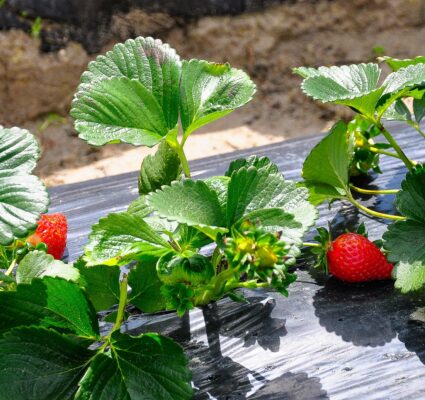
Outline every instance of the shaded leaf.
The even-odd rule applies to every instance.
[[[164,310],[166,306],[165,301],[160,291],[162,283],[158,277],[156,267],[158,257],[149,254],[145,254],[138,257],[138,263],[130,272],[128,278],[128,282],[132,289],[129,298],[129,302],[145,313],[151,313]]]
[[[421,98],[413,100],[413,109],[416,121],[419,123],[421,122],[425,115],[425,97],[421,97]]]
[[[147,194],[161,188],[164,185],[170,185],[171,182],[180,178],[181,174],[181,165],[180,160],[177,154],[169,145],[166,141],[160,143],[155,154],[146,156],[143,160],[139,176],[139,193],[142,195]]]
[[[78,382],[83,375],[86,365],[95,353],[71,339],[52,330],[40,327],[20,327],[4,334],[0,339],[0,368],[2,372],[0,376],[0,390],[2,399],[27,400],[38,400],[42,399],[57,400],[73,399],[76,391]]]
[[[310,187],[319,184],[320,186],[317,191],[323,194],[324,192],[319,190],[325,185],[335,188],[338,193],[343,196],[347,193],[349,180],[349,170],[353,156],[354,136],[352,132],[347,129],[346,125],[341,121],[334,125],[329,134],[322,139],[312,150],[304,162],[302,173],[303,177]]]
[[[88,398],[96,399],[111,398],[115,400],[146,399],[181,400],[187,400],[192,398],[192,389],[190,383],[191,375],[187,365],[187,361],[180,346],[175,343],[170,339],[154,334],[146,334],[136,337],[124,335],[117,331],[111,336],[111,354],[99,354],[94,358],[80,384],[80,388],[75,399],[80,400]]]
[[[411,120],[411,114],[409,110],[403,101],[404,100],[398,99],[387,108],[383,115],[383,118],[387,120],[406,121]]]
[[[83,261],[79,259],[77,266],[84,281],[83,283],[87,294],[96,311],[108,310],[112,306],[119,303],[119,296],[120,290],[119,286],[120,272],[120,268],[117,266],[108,266],[100,265],[89,267],[87,267]]]
[[[18,285],[16,291],[6,291],[0,292],[0,333],[16,327],[36,324],[45,327],[53,327],[64,332],[74,333],[85,337],[96,338],[99,334],[97,317],[83,290],[77,284],[58,278],[46,277],[41,280],[35,278],[30,285],[24,284]]]

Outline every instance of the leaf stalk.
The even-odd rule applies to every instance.
[[[362,194],[375,195],[397,194],[400,190],[401,189],[394,189],[378,190],[366,189],[357,187],[351,184],[350,183],[350,188],[355,191]]]

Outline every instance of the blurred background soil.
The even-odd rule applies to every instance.
[[[106,0],[0,0],[0,124],[6,126],[16,125],[28,128],[39,137],[42,147],[42,156],[37,172],[50,186],[137,170],[144,155],[154,150],[126,145],[110,145],[99,148],[89,146],[75,135],[72,122],[67,116],[74,91],[89,61],[118,42],[136,36],[153,36],[171,44],[183,58],[201,58],[218,62],[227,62],[248,72],[258,86],[258,92],[252,103],[192,135],[186,146],[188,158],[193,159],[313,134],[328,129],[337,118],[350,118],[350,113],[341,108],[315,103],[306,98],[299,89],[300,79],[290,71],[295,66],[338,65],[372,61],[383,54],[403,58],[425,54],[425,0],[303,0],[295,1],[261,0],[155,0],[150,1],[136,0],[110,1]]]

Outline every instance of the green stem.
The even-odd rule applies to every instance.
[[[304,242],[301,244],[305,247],[315,247],[319,248],[323,246],[322,245],[318,243]]]
[[[371,152],[386,155],[395,158],[400,159],[399,155],[395,153],[390,152],[382,149],[379,149],[373,146],[369,146],[368,148]]]
[[[175,149],[176,152],[181,162],[183,171],[186,178],[191,178],[191,175],[189,165],[185,154],[182,145],[178,145]]]
[[[16,265],[16,259],[14,259],[5,273],[6,276],[10,276],[14,269]]]
[[[120,294],[116,320],[109,336],[115,331],[119,329],[120,329],[122,323],[124,319],[125,313],[125,309],[127,302],[127,289],[128,279],[127,274],[123,274],[123,277],[121,282],[120,283]]]
[[[382,133],[389,143],[394,149],[400,158],[404,163],[409,170],[409,171],[413,169],[414,164],[412,163],[410,159],[408,159],[406,155],[395,140],[388,130],[386,130],[384,126],[383,126],[380,122],[376,124]]]
[[[232,283],[228,285],[226,285],[225,290],[227,292],[234,289],[241,288],[253,289],[256,288],[266,288],[271,286],[268,283],[264,282],[260,282],[260,283],[255,280],[251,280],[249,281]]]
[[[368,214],[378,218],[388,219],[398,221],[402,221],[406,219],[405,217],[382,213],[370,209],[366,207],[360,203],[352,197],[351,192],[350,194],[349,192],[347,197],[350,202],[358,208]]]
[[[365,189],[357,187],[351,184],[350,183],[350,188],[355,191],[362,194],[378,195],[383,194],[396,194],[401,190],[397,189],[377,190]]]

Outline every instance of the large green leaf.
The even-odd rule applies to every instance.
[[[192,389],[190,383],[191,374],[187,367],[187,361],[180,346],[175,343],[170,339],[154,334],[145,334],[135,338],[115,331],[111,339],[111,350],[109,354],[98,354],[91,363],[80,384],[75,400],[96,399],[133,400],[140,399],[187,400],[192,398]]]
[[[24,284],[18,285],[16,291],[6,291],[0,292],[0,332],[4,332],[15,327],[37,324],[46,327],[52,327],[65,332],[74,333],[85,337],[96,338],[99,334],[97,317],[83,290],[77,284],[58,278],[46,277],[41,280],[35,278],[30,285]]]
[[[419,165],[407,174],[405,180],[402,181],[401,186],[401,191],[397,194],[396,201],[396,206],[400,213],[409,219],[415,221],[425,224],[425,168],[423,165]]]
[[[67,264],[59,260],[54,259],[54,257],[44,252],[35,250],[28,253],[19,264],[16,273],[16,280],[18,284],[24,283],[29,284],[35,278],[41,278],[45,276],[57,277],[76,282],[80,280],[80,272],[71,264]]]
[[[84,287],[88,296],[96,311],[108,310],[113,305],[118,304],[119,300],[120,289],[119,285],[120,279],[120,268],[117,266],[108,266],[100,265],[89,267],[86,266],[83,260],[79,260],[76,265],[80,272],[83,282]]]
[[[103,55],[98,56],[95,61],[90,62],[87,70],[81,77],[82,84],[79,88],[79,92],[84,92],[88,85],[92,85],[97,81],[112,77],[125,77],[139,81],[148,90],[152,93],[163,110],[167,126],[171,128],[176,125],[178,116],[178,91],[181,69],[180,58],[170,46],[157,39],[139,37],[119,44],[115,45],[112,50]]]
[[[146,156],[143,160],[139,176],[139,193],[142,195],[147,194],[161,188],[164,185],[169,185],[172,181],[180,179],[181,173],[181,165],[180,160],[177,154],[169,145],[166,141],[160,143],[155,154]]]
[[[394,71],[398,71],[399,69],[404,68],[410,65],[420,64],[421,63],[425,63],[425,57],[423,56],[419,56],[413,59],[398,59],[386,56],[385,56],[381,59],[386,62],[390,68]]]
[[[390,74],[384,81],[382,86],[385,87],[384,94],[396,94],[404,90],[411,89],[417,86],[425,83],[425,63],[421,63],[408,66]]]
[[[402,292],[406,292],[419,289],[425,285],[425,191],[424,187],[425,179],[425,169],[423,165],[419,165],[407,174],[405,179],[401,185],[401,191],[397,194],[396,203],[397,208],[403,215],[407,217],[407,221],[399,221],[390,225],[383,236],[384,241],[384,246],[388,252],[388,257],[389,261],[397,264],[394,270],[394,276],[396,279],[396,287],[400,288]]]
[[[73,400],[79,382],[90,359],[95,353],[68,337],[49,329],[34,326],[16,328],[4,334],[0,339],[0,391],[2,399],[25,400],[38,400],[42,399],[57,400]]]
[[[254,84],[247,75],[242,71],[231,67],[227,64],[221,64],[211,63],[201,60],[183,61],[180,89],[180,115],[185,137],[202,126],[226,115],[250,101],[254,94],[256,89]]]
[[[303,177],[310,187],[316,187],[316,197],[319,192],[324,197],[328,194],[334,198],[334,188],[342,197],[348,192],[349,176],[349,168],[351,164],[353,156],[354,137],[352,132],[349,131],[344,123],[340,121],[331,129],[330,133],[321,140],[312,150],[304,162],[302,173]]]
[[[123,142],[135,145],[143,145],[151,147],[160,142],[170,131],[174,130],[175,126],[168,126],[162,109],[154,95],[138,81],[124,77],[120,78],[115,77],[102,80],[90,85],[73,100],[71,114],[75,120],[75,128],[79,132],[79,136],[90,144],[98,146],[108,143],[114,143]]]
[[[202,181],[184,180],[180,182],[174,182],[169,186],[163,187],[162,189],[147,195],[147,203],[162,217],[199,228],[210,236],[214,236],[218,231],[226,232],[223,228],[225,223],[224,218],[217,194],[209,188],[207,184]]]
[[[132,289],[129,299],[130,303],[137,307],[142,311],[147,313],[151,313],[164,310],[166,306],[165,301],[160,291],[162,284],[157,275],[156,266],[158,259],[158,257],[148,254],[138,257],[137,265],[131,269],[128,278],[128,282]]]
[[[47,211],[49,200],[46,188],[38,178],[31,174],[39,157],[39,148],[36,139],[26,130],[15,128],[6,129],[0,126],[0,245],[9,245],[14,239],[26,237],[30,231],[36,228],[37,222],[41,214]]]
[[[99,220],[98,224],[93,226],[89,238],[89,242],[85,249],[85,254],[84,258],[88,266],[101,264],[108,265],[125,265],[135,254],[147,251],[157,251],[160,253],[170,248],[169,244],[145,222],[143,218],[136,214],[131,214],[128,212],[112,213],[106,217]]]
[[[320,67],[314,72],[310,69],[300,71],[296,71],[306,77],[302,83],[301,87],[304,93],[316,100],[319,100],[325,103],[330,102],[350,106],[367,115],[373,115],[375,108],[384,88],[377,88],[377,84],[380,74],[380,70],[377,64],[370,63],[368,64],[363,64],[344,66]]]

